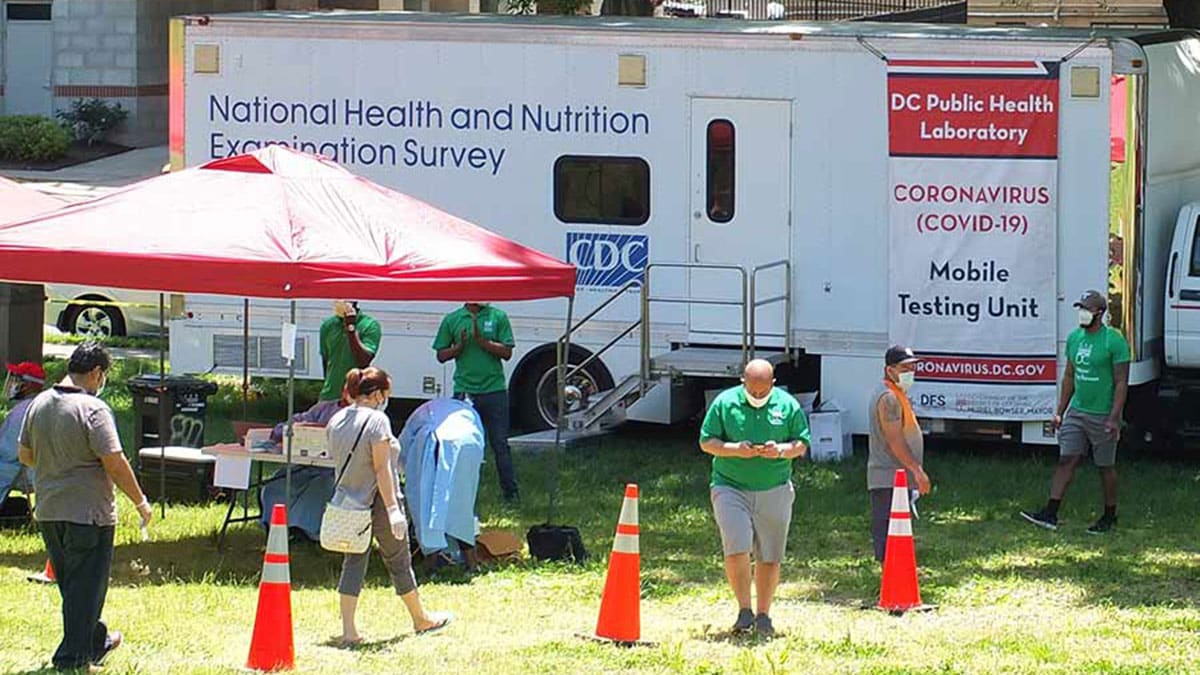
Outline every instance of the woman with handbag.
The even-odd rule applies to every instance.
[[[407,538],[408,523],[403,509],[398,474],[400,445],[392,434],[390,421],[383,411],[388,403],[391,386],[390,376],[379,368],[351,369],[345,379],[345,393],[353,403],[336,414],[326,426],[330,449],[339,469],[336,478],[334,495],[327,507],[322,523],[321,541],[325,548],[345,553],[338,587],[343,628],[341,645],[352,646],[361,642],[355,623],[355,613],[366,573],[371,539],[376,541],[394,587],[410,614],[416,634],[427,634],[444,628],[452,619],[451,615],[427,613],[421,603],[416,587]]]

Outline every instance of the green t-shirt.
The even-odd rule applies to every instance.
[[[1109,326],[1105,326],[1092,334],[1081,328],[1076,328],[1067,338],[1066,357],[1074,366],[1074,379],[1075,391],[1069,406],[1081,412],[1096,415],[1107,415],[1111,413],[1114,395],[1114,385],[1113,368],[1115,364],[1128,363],[1131,359],[1129,344],[1119,331]]]
[[[738,386],[718,394],[706,414],[701,429],[701,441],[714,438],[727,442],[749,441],[754,443],[799,441],[810,445],[810,433],[807,418],[800,404],[791,395],[777,387],[773,389],[766,405],[756,409],[747,403],[744,387]],[[726,486],[749,491],[759,491],[771,489],[787,483],[791,475],[791,459],[713,457],[712,463],[711,486]]]
[[[343,318],[336,316],[332,316],[324,321],[320,328],[320,352],[325,368],[324,384],[319,399],[323,401],[340,399],[346,376],[349,370],[358,366],[343,325]],[[380,344],[382,333],[380,325],[375,319],[359,311],[355,324],[359,339],[364,348],[373,355],[377,353]]]
[[[464,307],[444,316],[433,344],[433,349],[438,350],[449,348],[461,340],[462,333],[466,330],[467,338],[464,350],[456,359],[454,379],[454,393],[459,394],[482,394],[507,390],[506,380],[501,359],[483,349],[474,340],[474,319],[470,312]],[[479,309],[478,318],[480,333],[486,339],[509,346],[515,346],[512,330],[507,314],[491,305]]]

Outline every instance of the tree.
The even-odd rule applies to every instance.
[[[1170,26],[1180,28],[1200,28],[1200,3],[1193,0],[1164,0],[1163,5],[1167,13]]]

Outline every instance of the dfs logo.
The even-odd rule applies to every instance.
[[[632,280],[641,278],[648,262],[648,239],[647,235],[568,232],[566,243],[567,261],[578,268],[577,283],[578,287],[605,288],[619,287]]]

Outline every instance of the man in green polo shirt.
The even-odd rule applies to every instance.
[[[340,400],[347,372],[354,368],[365,368],[371,364],[379,348],[382,335],[380,324],[372,317],[358,310],[357,302],[338,300],[333,303],[334,315],[326,319],[320,327],[320,351],[325,377],[319,400],[324,401]]]
[[[511,358],[515,344],[511,325],[506,313],[486,303],[470,302],[443,318],[433,345],[440,364],[455,359],[454,396],[460,399],[469,398],[480,417],[490,446],[494,454],[504,499],[509,502],[519,501],[519,493],[508,441],[510,423],[509,400],[503,362]]]
[[[1068,335],[1066,349],[1066,366],[1060,390],[1059,403],[1053,423],[1059,433],[1060,461],[1053,477],[1049,501],[1042,511],[1022,511],[1020,515],[1031,523],[1050,530],[1057,530],[1057,516],[1060,505],[1079,465],[1090,450],[1094,463],[1100,471],[1104,502],[1104,514],[1086,530],[1092,534],[1108,533],[1116,523],[1117,476],[1115,462],[1123,409],[1126,400],[1131,356],[1129,344],[1120,332],[1103,322],[1108,302],[1100,292],[1093,290],[1085,293],[1075,305],[1079,313],[1079,326]]]
[[[731,388],[718,395],[706,414],[700,433],[700,449],[713,456],[710,495],[723,547],[726,574],[740,608],[733,632],[755,631],[766,638],[775,634],[768,612],[780,577],[780,568],[792,515],[794,491],[791,481],[792,459],[806,455],[810,442],[809,424],[801,405],[789,394],[774,387],[773,365],[762,359],[751,361],[745,368],[742,386]],[[756,591],[756,612],[751,611],[751,579]],[[751,552],[756,563],[751,571]]]

